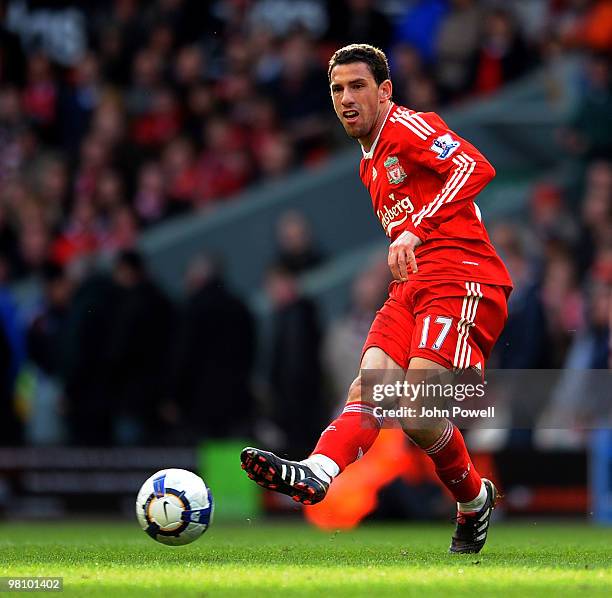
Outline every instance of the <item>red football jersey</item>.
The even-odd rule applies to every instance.
[[[491,243],[481,219],[480,211],[474,202],[477,195],[495,176],[495,169],[474,146],[451,131],[443,120],[434,112],[420,113],[392,104],[381,130],[368,153],[364,152],[360,167],[360,176],[371,195],[374,211],[391,242],[408,229],[424,242],[415,251],[419,273],[409,275],[411,280],[449,280],[470,281],[507,286],[513,286],[509,274]]]

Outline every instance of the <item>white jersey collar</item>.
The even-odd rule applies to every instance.
[[[392,101],[391,104],[386,114],[381,127],[369,151],[366,152],[361,144],[360,145],[363,155],[363,159],[371,159],[380,137],[382,133],[384,127],[391,112],[395,105]]]

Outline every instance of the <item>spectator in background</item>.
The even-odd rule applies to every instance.
[[[125,46],[127,41],[122,37],[122,33],[119,27],[109,24],[103,24],[97,42],[97,51],[100,58],[100,68],[104,80],[115,86],[125,86],[129,81],[129,67],[130,61],[126,54],[126,50]]]
[[[92,197],[97,189],[99,175],[110,166],[112,145],[108,143],[101,137],[90,133],[83,141],[80,148],[79,165],[74,175],[74,192],[77,197]]]
[[[586,177],[586,185],[580,203],[580,218],[582,227],[576,249],[577,260],[580,274],[590,271],[597,249],[607,243],[612,235],[612,163],[604,160],[593,161],[587,168]]]
[[[73,283],[62,267],[49,261],[44,267],[41,273],[42,291],[42,300],[37,312],[29,326],[27,333],[27,348],[32,381],[32,391],[30,413],[27,423],[28,442],[32,444],[58,444],[66,440],[62,422],[65,409],[63,404],[63,388],[61,380],[64,366],[64,343],[71,298],[73,290]]]
[[[66,161],[58,155],[47,154],[41,156],[39,160],[35,161],[30,173],[30,186],[35,195],[47,222],[54,228],[61,224],[62,214],[68,204],[69,190],[69,176]]]
[[[254,79],[257,85],[264,86],[277,77],[282,69],[282,58],[280,54],[279,41],[269,29],[264,26],[259,25],[252,28],[251,37],[251,46],[254,55],[252,68]]]
[[[403,42],[395,45],[391,57],[391,65],[394,75],[394,87],[393,91],[394,99],[399,105],[408,105],[408,99],[410,92],[410,87],[414,81],[422,77],[424,72],[423,61],[418,51],[414,46]]]
[[[280,136],[284,134],[283,129],[280,125],[274,103],[271,98],[264,96],[256,96],[249,105],[249,111],[245,116],[248,122],[249,142],[250,150],[258,162],[259,168],[265,168],[261,160],[258,155],[259,148],[269,140],[274,141]]]
[[[96,140],[102,148],[107,148],[109,154],[108,159],[110,166],[119,172],[127,187],[131,189],[134,183],[135,175],[139,166],[145,158],[141,149],[136,146],[128,137],[127,116],[123,106],[117,96],[108,95],[100,103],[97,109],[92,116],[90,132],[92,138]]]
[[[6,21],[6,13],[7,3],[4,1],[0,3],[0,86],[4,86],[8,84],[21,85],[23,82],[25,71],[26,59],[18,35],[8,30],[5,25]]]
[[[116,407],[109,377],[109,344],[117,306],[118,290],[108,275],[97,273],[83,273],[82,280],[75,290],[67,318],[64,340],[64,363],[62,375],[64,385],[68,427],[71,444],[78,446],[104,446],[111,445],[113,441],[113,430],[112,425]]]
[[[59,95],[59,115],[61,130],[61,142],[64,149],[73,154],[78,148],[90,125],[91,118],[101,100],[103,88],[98,57],[90,51],[79,62],[76,66],[69,87]]]
[[[51,244],[51,231],[49,225],[41,208],[38,204],[33,203],[21,210],[20,217],[21,225],[20,248],[20,255],[22,272],[29,274],[34,274],[38,272],[48,258]]]
[[[176,38],[175,31],[169,23],[164,21],[160,11],[153,10],[159,14],[152,15],[148,28],[148,47],[160,56],[166,65],[170,55],[176,44]]]
[[[110,214],[119,207],[127,203],[125,180],[120,171],[114,168],[107,168],[102,171],[97,179],[97,184],[93,199],[93,203],[100,219],[107,227]]]
[[[129,250],[135,248],[139,234],[139,227],[137,218],[132,209],[125,204],[114,209],[110,216],[110,225],[108,234],[101,248],[111,255],[123,250]]]
[[[327,77],[324,70],[316,59],[312,41],[304,33],[296,33],[285,40],[282,51],[282,69],[279,75],[268,84],[267,89],[274,101],[283,126],[289,134],[298,154],[305,155],[306,162],[311,151],[320,145],[325,136],[327,119],[325,112],[328,106],[329,98],[320,91],[328,87]]]
[[[144,3],[134,0],[107,3],[97,2],[81,7],[88,26],[88,47],[69,68],[57,64],[37,48],[25,57],[17,37],[0,29],[0,45],[8,53],[0,58],[0,194],[28,196],[46,212],[43,224],[13,226],[25,220],[18,202],[6,207],[20,246],[11,273],[15,278],[29,275],[40,266],[41,251],[62,246],[61,259],[68,261],[86,252],[66,244],[67,231],[94,226],[102,238],[96,243],[106,250],[133,246],[141,225],[156,224],[182,210],[208,207],[243,190],[251,182],[282,178],[295,167],[318,164],[336,141],[335,134],[330,136],[327,83],[324,69],[332,44],[366,39],[384,47],[392,43],[388,15],[403,8],[372,0],[299,0],[245,0],[205,2],[165,0]],[[476,0],[417,0],[409,3],[396,35],[401,46],[393,53],[397,100],[418,110],[430,110],[466,96],[465,72],[477,46],[483,13]],[[493,19],[485,52],[504,81],[514,76],[509,65],[517,65],[516,41],[519,37],[507,19]],[[144,202],[140,175],[144,164],[162,164],[164,182],[163,207]],[[55,164],[38,177],[35,165],[46,163],[52,151]],[[9,55],[19,66],[19,54],[27,60],[20,75],[5,58]],[[60,180],[68,173],[75,181],[61,190]],[[577,22],[590,10],[579,9],[570,21]],[[433,63],[439,53],[439,71]]]
[[[387,16],[377,9],[373,0],[344,0],[339,2],[332,15],[332,21],[327,36],[339,46],[346,45],[350,43],[368,43],[386,51],[390,45],[392,34],[392,26]]]
[[[612,154],[612,84],[610,60],[609,54],[595,54],[589,58],[585,74],[586,78],[581,98],[564,136],[565,143],[571,153],[578,157],[588,160],[597,159],[609,159]]]
[[[19,260],[18,251],[18,237],[13,224],[10,220],[7,207],[0,200],[0,259],[1,265],[0,284],[5,284],[13,278]]]
[[[516,79],[525,73],[529,67],[531,62],[530,53],[512,14],[507,9],[498,9],[491,12],[485,20],[484,31],[479,49],[475,53],[474,58],[473,91],[481,96],[497,91],[504,85]]]
[[[575,265],[569,247],[561,245],[561,249],[557,254],[549,255],[545,264],[542,280],[541,297],[546,317],[547,327],[551,343],[549,350],[552,367],[561,368],[575,330],[582,328],[583,305]]]
[[[21,444],[23,437],[23,423],[17,414],[14,397],[16,379],[23,365],[25,358],[25,336],[20,317],[13,297],[6,284],[9,274],[9,265],[5,257],[0,254],[0,409],[2,409],[2,416],[0,420],[0,444],[5,445]]]
[[[416,47],[401,41],[394,47],[392,58],[392,67],[394,74],[394,99],[399,105],[409,106],[416,111],[429,111],[437,109],[439,102],[438,90],[436,80],[428,73],[431,69],[424,67],[424,62]]]
[[[418,52],[421,58],[427,63],[432,63],[435,59],[437,51],[436,42],[439,30],[449,10],[449,0],[415,0],[396,25],[396,37],[400,43],[407,43],[414,47]]]
[[[23,247],[23,224],[28,221],[28,215],[37,218],[40,214],[36,207],[35,200],[29,190],[20,178],[10,178],[0,189],[1,203],[4,207],[4,227],[8,240],[7,250],[3,256],[8,260],[7,269],[3,274],[8,277],[4,282],[8,283],[14,279],[31,273],[24,260],[22,251]],[[14,250],[10,249],[10,230],[18,231],[15,236]]]
[[[330,365],[327,373],[331,381],[332,399],[325,417],[336,416],[346,403],[346,390],[352,382],[359,367],[363,345],[376,312],[385,301],[387,288],[390,281],[386,257],[382,258],[377,256],[376,261],[367,269],[360,273],[353,283],[352,288],[350,305],[345,315],[333,322],[327,331],[324,345],[325,363]]]
[[[13,360],[13,356],[10,344],[3,324],[0,320],[0,406],[3,415],[1,419],[0,428],[0,444],[6,446],[18,445],[22,443],[23,439],[23,423],[18,417],[15,410],[14,397],[14,383],[11,373],[11,364]]]
[[[282,449],[291,454],[297,451],[305,451],[318,437],[324,412],[324,404],[322,398],[321,331],[316,305],[312,300],[302,295],[294,274],[284,266],[276,265],[268,271],[265,283],[268,296],[273,308],[272,320],[270,372],[269,383],[271,391],[272,419],[286,436]]]
[[[199,45],[186,45],[178,49],[173,63],[172,72],[172,76],[174,84],[178,90],[181,98],[184,102],[188,90],[199,83],[205,75],[206,67],[204,55]]]
[[[234,74],[230,74],[220,81],[217,90],[218,97],[224,106],[227,114],[231,119],[242,126],[248,125],[247,118],[250,113],[251,103],[255,94],[255,89],[250,66],[249,68]]]
[[[217,101],[212,84],[204,82],[200,82],[190,87],[187,93],[185,105],[184,132],[193,142],[199,142],[202,135],[202,123],[212,116],[217,109]]]
[[[510,225],[500,223],[492,231],[492,239],[510,273],[514,286],[508,305],[508,321],[494,349],[491,362],[494,367],[509,369],[534,369],[551,367],[549,356],[551,346],[542,302],[537,270],[518,229]]]
[[[551,354],[554,350],[547,326],[546,316],[541,297],[541,284],[537,264],[530,253],[525,237],[526,230],[509,224],[499,224],[492,229],[491,237],[510,274],[514,287],[508,302],[508,320],[493,350],[488,366],[492,369],[535,369],[555,367]],[[500,421],[507,422],[508,428],[486,429],[476,428],[470,432],[469,441],[482,450],[495,450],[505,445],[515,445],[524,447],[531,442],[531,430],[511,428],[512,422],[525,417],[523,412],[519,413],[515,398],[522,396],[521,382],[515,383],[511,377],[505,385],[496,388],[496,414]]]
[[[278,245],[276,262],[294,275],[298,275],[316,267],[323,263],[324,257],[321,251],[317,248],[313,238],[310,225],[302,213],[296,211],[287,211],[279,219],[277,225],[277,241]]]
[[[174,91],[165,87],[159,87],[151,92],[150,105],[136,117],[132,125],[132,140],[140,147],[146,150],[153,150],[157,151],[180,132],[182,119],[177,97]]]
[[[451,0],[451,9],[442,22],[438,31],[436,39],[436,77],[442,97],[449,96],[455,98],[463,96],[468,90],[471,82],[470,71],[473,58],[479,46],[482,34],[485,14],[481,5],[475,0]]]
[[[529,199],[530,223],[538,239],[543,243],[556,240],[566,243],[574,243],[578,233],[575,218],[568,211],[564,203],[562,190],[555,183],[543,182],[536,184],[533,188]]]
[[[154,224],[162,220],[168,213],[170,209],[166,192],[166,187],[164,178],[164,174],[159,163],[155,162],[148,162],[141,167],[138,178],[138,182],[136,192],[134,199],[134,207],[142,223],[146,226]]]
[[[22,101],[25,113],[33,124],[37,133],[43,141],[50,143],[58,142],[57,135],[58,99],[59,91],[57,81],[53,71],[53,67],[48,57],[40,51],[28,56],[26,83],[22,93]]]
[[[287,136],[281,133],[280,135],[267,137],[260,146],[257,155],[257,159],[259,174],[266,180],[272,180],[279,179],[287,175],[290,171],[294,163],[294,155],[293,148]]]
[[[143,125],[154,111],[154,102],[159,99],[159,95],[155,93],[162,85],[163,81],[162,74],[163,63],[161,57],[155,52],[149,48],[142,48],[135,57],[132,64],[131,85],[125,92],[125,102],[128,114],[133,124],[130,131],[130,139],[137,145],[146,145],[149,140],[142,132]]]
[[[197,189],[197,171],[196,167],[194,145],[188,137],[177,137],[166,146],[162,158],[162,176],[165,181],[165,188],[170,204],[170,212],[175,213],[182,212],[190,208],[196,197]]]
[[[172,378],[169,390],[170,402],[164,405],[163,416],[169,425],[178,425],[185,433],[181,441],[194,442],[209,438],[246,437],[250,436],[253,411],[253,396],[251,390],[251,376],[255,355],[256,340],[254,319],[244,302],[226,287],[221,261],[207,253],[195,258],[189,266],[186,277],[187,301],[181,312],[172,360]]]
[[[592,269],[586,296],[584,325],[580,327],[572,343],[564,368],[575,369],[607,369],[609,361],[610,331],[610,315],[612,311],[612,245],[609,249],[601,251],[596,260]]]
[[[205,148],[198,158],[196,169],[197,183],[196,200],[195,205],[199,208],[210,206],[213,201],[229,197],[242,189],[249,181],[252,175],[252,166],[250,157],[245,150],[246,144],[245,132],[241,128],[222,116],[216,116],[208,120],[204,126],[204,142]]]
[[[168,366],[174,317],[172,304],[149,276],[143,257],[135,251],[122,251],[116,259],[113,271],[113,278],[118,288],[116,307],[110,330],[108,349],[108,366],[109,384],[115,416],[114,438],[118,444],[146,444],[159,441],[160,410],[167,386]]]
[[[50,378],[58,378],[63,366],[62,357],[62,338],[73,290],[72,282],[62,267],[52,262],[47,262],[41,272],[42,292],[42,300],[38,311],[31,323],[27,331],[28,354],[31,361]]]
[[[612,311],[612,248],[599,255],[590,273],[585,302],[584,324],[575,334],[565,360],[562,366],[564,370],[558,383],[554,389],[551,399],[540,419],[539,427],[535,436],[538,446],[557,449],[582,448],[587,444],[588,438],[584,430],[601,426],[610,421],[612,414],[610,399],[610,388],[598,377],[589,371],[595,369],[608,369],[610,365],[610,322]]]
[[[0,154],[0,180],[5,181],[10,177],[17,175],[24,162],[25,155],[23,144],[23,132],[28,129],[27,119],[24,112],[19,91],[16,87],[5,86],[0,88],[0,143],[3,150]]]
[[[145,35],[143,19],[139,11],[139,3],[134,0],[118,0],[109,8],[97,17],[100,25],[99,30],[104,32],[100,42],[101,47],[105,49],[107,44],[106,39],[107,32],[111,31],[115,36],[114,43],[110,43],[109,58],[114,59],[119,67],[123,65],[128,68],[134,55],[139,47],[145,43]],[[122,75],[128,76],[127,69]],[[120,79],[123,83],[126,79]]]
[[[436,83],[431,77],[424,74],[414,78],[408,86],[406,100],[413,110],[418,111],[435,111],[439,105],[439,96]]]
[[[60,235],[54,241],[51,252],[54,259],[61,264],[68,264],[77,258],[91,254],[100,248],[104,237],[104,230],[92,201],[84,198],[73,205],[70,215]]]

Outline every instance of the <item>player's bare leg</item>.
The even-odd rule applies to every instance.
[[[382,421],[374,415],[374,404],[363,399],[362,392],[361,370],[398,372],[403,378],[404,370],[382,350],[377,347],[369,347],[362,357],[359,373],[349,388],[346,404],[342,413],[323,432],[312,454],[302,461],[292,461],[281,458],[270,452],[251,447],[245,448],[241,454],[242,467],[250,478],[263,487],[292,496],[297,501],[306,504],[315,504],[324,498],[333,479],[350,464],[367,452],[377,437]]]
[[[475,553],[480,551],[485,544],[492,511],[495,506],[497,492],[493,483],[486,479],[482,479],[474,467],[460,431],[446,418],[428,419],[425,426],[423,420],[407,418],[403,418],[401,422],[405,433],[420,447],[425,451],[435,464],[438,476],[457,501],[457,526],[451,542],[450,551],[456,553]],[[433,361],[418,357],[411,360],[406,376],[409,382],[417,383],[428,377],[428,371],[439,380],[452,375],[449,371]],[[412,371],[419,377],[411,380]]]

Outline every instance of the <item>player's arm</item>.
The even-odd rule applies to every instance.
[[[422,113],[405,120],[411,127],[406,126],[406,143],[401,147],[408,161],[414,162],[437,173],[444,182],[438,194],[431,198],[419,211],[412,214],[408,227],[423,243],[443,222],[452,219],[453,215],[464,206],[466,202],[473,202],[478,193],[495,177],[495,169],[491,164],[473,145],[450,130],[442,119],[434,113]]]
[[[465,202],[474,200],[475,196],[486,186],[495,175],[495,170],[485,157],[470,143],[449,130],[446,124],[440,117],[433,113],[425,113],[407,116],[396,115],[396,121],[406,129],[402,144],[402,153],[406,159],[436,172],[443,180],[441,191],[421,208],[406,224],[407,228],[389,247],[388,263],[394,278],[398,280],[407,280],[409,271],[415,274],[418,270],[414,250],[444,221],[451,219],[456,211],[462,207]]]

